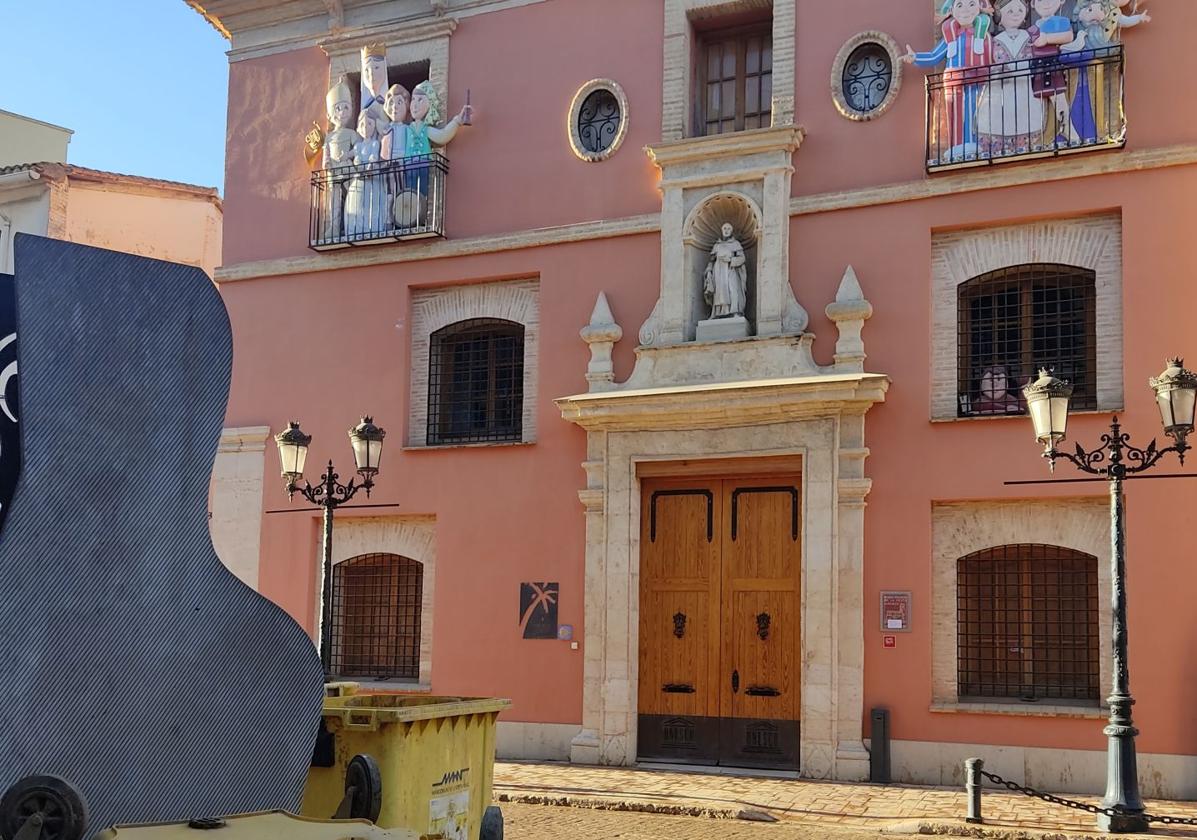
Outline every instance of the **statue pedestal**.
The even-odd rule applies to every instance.
[[[747,319],[741,315],[722,318],[703,320],[698,322],[696,332],[696,340],[700,342],[735,340],[749,337],[749,325]]]

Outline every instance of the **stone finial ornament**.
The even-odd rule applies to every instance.
[[[588,325],[580,331],[581,338],[590,346],[591,358],[586,375],[590,392],[608,391],[614,389],[614,374],[612,358],[613,345],[622,338],[623,330],[615,321],[605,292],[600,292],[598,296]]]
[[[861,334],[864,323],[873,315],[873,307],[864,297],[855,269],[849,264],[837,292],[835,301],[826,307],[826,315],[835,323],[839,333],[834,359],[836,372],[863,372],[866,355]]]

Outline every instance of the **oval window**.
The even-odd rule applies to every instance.
[[[577,115],[577,128],[579,145],[587,152],[598,155],[610,149],[619,133],[622,116],[619,101],[611,90],[603,87],[591,92],[583,101]]]
[[[842,89],[844,100],[851,109],[863,115],[875,111],[885,102],[893,83],[894,69],[890,53],[880,43],[868,42],[860,45],[853,50],[845,63],[842,78]]]

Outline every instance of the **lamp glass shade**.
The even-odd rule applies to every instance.
[[[357,471],[364,476],[372,476],[379,471],[383,442],[386,434],[384,430],[374,424],[371,417],[367,416],[363,418],[361,423],[350,430],[349,435],[354,454]]]
[[[1169,360],[1168,366],[1160,377],[1151,379],[1150,384],[1155,392],[1165,434],[1181,440],[1194,430],[1194,414],[1197,407],[1197,375],[1183,368],[1183,359],[1175,358]]]
[[[299,479],[303,473],[311,440],[311,436],[304,434],[297,423],[291,422],[287,430],[275,437],[278,448],[282,475],[289,480]]]
[[[1025,397],[1037,440],[1049,447],[1054,447],[1065,439],[1067,426],[1070,399],[1074,388],[1068,383],[1055,378],[1048,370],[1041,370],[1039,379],[1027,386],[1023,392]]]

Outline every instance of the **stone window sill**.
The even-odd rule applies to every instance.
[[[1019,420],[1025,423],[1030,423],[1029,414],[993,414],[991,415],[977,415],[965,417],[952,416],[948,417],[931,417],[931,423],[945,423],[986,421]],[[1121,414],[1125,411],[1123,406],[1086,410],[1070,410],[1069,417]]]
[[[933,713],[1000,715],[1030,717],[1074,718],[1087,719],[1105,719],[1108,715],[1107,711],[1098,706],[1062,705],[1047,705],[1040,703],[1007,703],[999,702],[991,703],[969,702],[933,702],[929,709]]]
[[[426,445],[414,445],[402,446],[401,452],[416,452],[430,450],[436,451],[443,450],[475,449],[482,448],[525,447],[535,445],[535,440],[525,441],[503,441]]]
[[[372,680],[366,679],[358,680],[347,678],[344,682],[355,682],[359,687],[359,691],[367,693],[379,692],[396,693],[408,693],[431,694],[431,686],[427,684],[422,684],[414,680]]]

